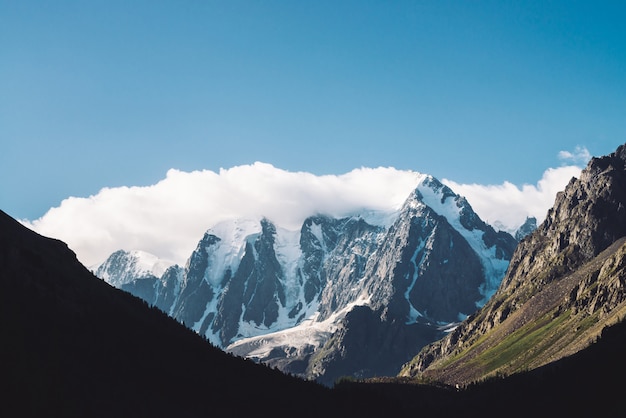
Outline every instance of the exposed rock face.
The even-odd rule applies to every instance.
[[[322,265],[323,288],[320,297],[318,310],[319,314],[318,320],[323,321],[339,311],[345,309],[359,299],[363,289],[363,280],[366,274],[366,269],[371,260],[378,258],[379,245],[386,233],[384,228],[367,224],[364,220],[359,218],[340,222],[341,228],[334,246],[327,246],[327,249],[333,248]]]
[[[313,353],[305,374],[308,378],[314,378],[319,382],[326,385],[332,385],[339,377],[350,376],[361,378],[396,374],[403,359],[410,359],[415,353],[417,349],[443,336],[444,332],[432,324],[419,322],[408,324],[402,319],[388,316],[380,310],[374,311],[368,306],[356,306],[346,314],[345,318],[340,322],[337,329],[323,347]]]
[[[267,218],[258,221],[238,220],[221,224],[206,232],[189,259],[185,269],[173,265],[159,279],[151,273],[133,272],[138,261],[131,253],[120,251],[113,254],[96,272],[110,282],[155,305],[208,338],[217,345],[224,347],[243,338],[288,328],[299,323],[316,312],[321,320],[352,303],[347,291],[363,278],[366,262],[377,248],[386,228],[367,224],[362,218],[335,219],[326,216],[317,215],[306,219],[299,232],[279,230]],[[328,277],[333,277],[333,286],[328,285]]]
[[[475,311],[493,291],[489,287],[503,276],[516,243],[509,234],[496,232],[478,218],[464,199],[430,177],[423,188],[419,188],[407,199],[395,223],[390,227],[375,256],[367,265],[362,286],[353,298],[360,297],[369,299],[368,305],[356,308],[349,312],[329,341],[313,355],[306,374],[328,384],[344,374],[365,376],[397,374],[399,363],[407,361],[425,344],[443,336],[443,325],[456,322]]]
[[[363,376],[393,374],[424,345],[443,336],[442,326],[460,321],[485,303],[498,287],[517,242],[508,233],[496,232],[475,214],[466,200],[430,176],[423,176],[418,186],[398,211],[391,226],[369,224],[360,216],[339,219],[318,215],[307,218],[298,232],[278,228],[269,220],[236,220],[217,225],[205,234],[184,268],[157,279],[132,281],[128,290],[154,304],[216,344],[232,352],[274,365],[288,372],[314,378],[329,384],[344,374]]]
[[[588,344],[604,325],[614,322],[622,310],[625,297],[624,251],[623,238],[626,234],[626,146],[620,146],[613,154],[591,160],[579,179],[572,179],[564,191],[558,194],[554,206],[538,229],[521,241],[512,258],[509,269],[496,295],[479,311],[446,337],[424,349],[403,371],[402,375],[415,376],[421,373],[451,383],[465,383],[496,372],[507,373],[520,369],[536,367],[576,351]],[[531,351],[527,351],[520,345],[529,342],[530,335],[543,335]],[[507,358],[514,349],[522,353],[513,359]],[[515,346],[512,341],[513,335],[520,339]],[[488,355],[501,361],[487,361]]]
[[[459,315],[471,313],[477,308],[476,303],[482,299],[479,289],[484,280],[483,267],[479,258],[465,239],[449,223],[446,219],[421,202],[421,196],[417,193],[412,200],[407,201],[399,219],[391,228],[381,248],[381,257],[368,276],[370,280],[369,293],[388,297],[379,297],[371,304],[374,309],[385,308],[388,314],[397,318],[407,318],[407,322],[415,322],[417,318],[424,317],[440,322],[454,322],[459,320]]]
[[[624,169],[626,154],[625,146],[621,146],[611,155],[592,159],[578,180],[572,179],[564,191],[557,194],[554,207],[548,211],[546,219],[536,232],[521,243],[511,262],[511,269],[503,283],[503,288],[515,287],[524,282],[527,277],[536,277],[540,283],[547,282],[575,269],[598,254],[618,239],[626,234],[626,175]]]
[[[238,335],[240,321],[268,328],[278,320],[279,312],[279,307],[286,305],[285,287],[283,285],[285,278],[274,249],[276,231],[274,225],[264,219],[261,223],[261,234],[252,242],[247,242],[244,255],[238,268],[231,278],[229,274],[224,282],[224,289],[217,307],[217,314],[215,320],[211,326],[213,331],[219,333],[222,342],[230,342]]]

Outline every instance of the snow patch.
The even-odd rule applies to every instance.
[[[310,230],[311,232],[315,237],[318,241],[322,250],[323,250],[325,254],[327,252],[326,243],[323,236],[323,233],[321,224],[318,224],[314,222],[311,225]]]
[[[362,219],[370,225],[375,226],[379,226],[383,227],[387,229],[393,225],[398,218],[400,214],[401,206],[392,210],[382,211],[384,210],[363,210],[353,217]]]
[[[406,323],[407,325],[416,323],[418,318],[425,316],[415,308],[412,303],[410,299],[410,295],[420,274],[419,266],[424,262],[425,252],[419,262],[416,261],[419,253],[428,245],[432,246],[432,243],[425,242],[421,242],[417,247],[415,251],[410,260],[414,267],[413,273],[413,277],[411,277],[411,282],[405,291],[404,296],[406,300],[409,305],[409,312],[408,317]],[[409,279],[407,274],[407,279]]]
[[[130,252],[131,257],[133,257],[135,261],[135,272],[139,274],[144,273],[148,273],[153,275],[159,279],[168,268],[175,264],[174,262],[161,259],[155,255],[144,251],[136,250]]]
[[[200,330],[202,326],[209,314],[217,311],[218,298],[214,297],[213,299],[206,304],[205,310],[203,314],[199,320],[192,325],[191,329],[193,329],[196,333],[200,334]],[[212,331],[210,325],[206,331],[204,335],[213,345],[220,346],[220,339],[218,335]]]
[[[209,253],[209,267],[206,273],[206,279],[211,285],[215,286],[219,285],[224,276],[225,272],[229,270],[234,273],[237,269],[245,251],[247,241],[252,237],[256,236],[262,232],[260,220],[246,219],[236,219],[222,222],[209,229],[207,232],[221,239],[215,246],[208,249]]]
[[[285,229],[277,228],[274,248],[277,259],[282,267],[285,279],[286,301],[286,306],[294,306],[297,298],[299,287],[297,272],[301,264],[302,254],[300,246],[300,239],[301,235],[300,231],[292,231]]]

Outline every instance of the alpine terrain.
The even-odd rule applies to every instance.
[[[0,210],[0,417],[198,417],[270,415],[276,417],[300,416],[304,417],[366,415],[372,413],[380,416],[398,406],[379,396],[352,391],[337,393],[314,382],[308,382],[262,365],[233,356],[213,346],[197,334],[145,302],[98,279],[82,265],[64,242],[38,235]]]
[[[500,285],[517,242],[510,234],[496,231],[477,216],[466,200],[431,176],[421,175],[417,187],[396,212],[383,214],[366,212],[339,219],[319,214],[306,219],[298,231],[279,228],[269,219],[236,219],[216,225],[205,233],[184,267],[173,265],[167,267],[146,253],[118,251],[101,265],[92,267],[95,274],[109,283],[144,299],[227,351],[275,366],[286,372],[331,385],[340,376],[368,377],[378,375],[393,375],[425,345],[443,337],[449,330],[486,303]]]
[[[574,417],[625,415],[620,380],[626,371],[626,294],[626,212],[626,151],[624,145],[608,156],[593,159],[578,180],[572,179],[539,229],[523,238],[498,289],[490,300],[497,272],[507,258],[498,256],[511,236],[495,233],[476,218],[463,200],[427,176],[388,224],[366,221],[365,215],[343,219],[315,216],[305,221],[299,234],[275,228],[269,220],[230,222],[208,230],[184,268],[168,265],[144,252],[117,252],[101,268],[103,277],[130,291],[143,290],[145,302],[94,277],[62,242],[35,234],[0,210],[0,415],[29,417],[108,416],[197,416],[271,414],[275,416],[375,416],[420,414],[427,416],[519,417],[560,415]],[[210,344],[198,333],[218,341],[234,333],[227,346],[270,352],[263,361],[320,373],[320,379],[360,367],[383,367],[387,358],[375,359],[370,350],[383,357],[406,349],[410,342],[428,338],[427,332],[441,332],[436,318],[441,318],[449,334],[426,347],[404,367],[400,378],[341,379],[332,390],[228,354]],[[463,257],[468,271],[479,264],[482,279],[474,282],[468,272],[470,303],[452,289],[452,272],[462,273],[453,257]],[[239,320],[227,335],[212,324],[227,324],[226,294],[240,305]],[[459,324],[451,319],[484,302],[484,306]],[[183,314],[194,328],[196,333],[169,317]],[[415,289],[433,294],[438,303],[421,300]],[[298,350],[306,340],[312,345],[310,355]],[[260,306],[260,294],[277,303]],[[280,330],[281,321],[296,325]],[[449,293],[443,282],[451,282]]]
[[[606,331],[626,316],[626,145],[622,145],[612,154],[591,160],[578,179],[573,178],[564,191],[559,193],[545,220],[536,230],[521,241],[511,260],[510,266],[496,294],[480,309],[444,338],[426,347],[402,369],[401,375],[453,384],[464,385],[496,375],[507,376],[518,372],[537,369],[577,353],[593,344]],[[613,371],[624,372],[616,366]]]

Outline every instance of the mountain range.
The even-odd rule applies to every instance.
[[[159,260],[143,252],[116,251],[100,266],[91,267],[97,276],[159,308],[227,351],[277,367],[283,371],[330,385],[341,376],[366,377],[397,374],[402,364],[409,360],[425,345],[442,337],[447,329],[465,318],[486,302],[496,290],[506,270],[517,241],[506,232],[497,232],[478,217],[466,200],[431,176],[422,175],[416,188],[395,213],[363,213],[339,219],[319,214],[307,218],[298,231],[281,230],[269,219],[237,219],[216,225],[205,233],[184,268],[176,265],[165,269]]]
[[[626,369],[626,323],[624,319],[626,299],[626,144],[610,155],[592,159],[586,169],[558,195],[543,224],[521,240],[495,293],[485,300],[489,287],[481,286],[473,303],[483,305],[461,322],[450,324],[442,338],[423,347],[417,356],[406,362],[399,376],[339,380],[332,390],[228,353],[208,342],[205,336],[188,328],[156,306],[156,300],[179,300],[185,287],[186,271],[210,258],[209,252],[194,265],[190,260],[185,268],[152,269],[155,259],[140,253],[119,253],[121,265],[134,258],[132,273],[119,286],[145,281],[162,290],[153,302],[143,301],[98,279],[80,263],[64,243],[35,234],[0,210],[0,416],[194,416],[269,414],[276,416],[364,416],[420,414],[426,416],[524,417],[529,415],[624,416],[621,379]],[[350,354],[373,335],[397,341],[397,334],[422,326],[432,330],[437,326],[412,292],[422,276],[424,260],[435,260],[437,234],[430,230],[432,248],[413,237],[423,235],[402,234],[402,229],[424,231],[452,226],[451,237],[463,218],[438,215],[439,225],[416,214],[453,201],[462,214],[463,199],[446,191],[429,178],[426,186],[439,196],[433,203],[419,187],[391,223],[366,262],[360,281],[369,294],[384,295],[381,306],[370,298],[346,311],[321,348],[310,356],[307,365],[319,354],[333,353],[334,346]],[[273,235],[270,221],[262,220],[257,235],[245,240],[246,249],[255,255],[276,245],[279,229]],[[258,258],[250,256],[247,262],[239,261],[237,271],[248,263],[248,278],[257,277]],[[384,285],[369,272],[395,272]],[[361,351],[394,352],[383,346],[361,345]],[[339,225],[357,222],[380,231],[380,227],[352,217]],[[315,315],[321,316],[324,291],[320,290]],[[289,299],[285,294],[285,305],[279,297],[277,318]],[[288,329],[255,337],[290,334]],[[203,239],[210,248],[215,239],[208,233]],[[383,252],[375,267],[368,264]],[[316,323],[315,318],[303,318],[304,323]],[[488,227],[480,238],[490,235]],[[440,310],[452,315],[457,310]],[[394,328],[396,335],[384,334]]]
[[[64,243],[38,235],[0,211],[0,353],[0,415],[15,417],[108,417],[112,416],[195,417],[226,415],[270,414],[274,416],[382,416],[418,413],[428,416],[496,417],[504,414],[513,417],[553,413],[555,409],[568,416],[622,416],[621,386],[614,384],[625,369],[626,331],[622,322],[606,330],[594,345],[535,373],[527,372],[457,390],[449,387],[396,379],[389,381],[340,381],[332,390],[226,353],[162,312],[126,292],[113,288],[90,273]]]
[[[0,416],[12,417],[208,416],[215,414],[251,413],[266,402],[272,403],[274,412],[282,416],[304,404],[312,404],[308,410],[320,412],[314,402],[335,405],[324,388],[232,356],[213,346],[157,309],[149,307],[138,298],[110,286],[90,273],[63,242],[41,236],[27,229],[4,213],[0,212],[0,395]]]

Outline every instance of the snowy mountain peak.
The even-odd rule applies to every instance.
[[[120,287],[139,278],[150,277],[161,277],[168,268],[175,264],[170,261],[161,259],[154,255],[145,251],[135,250],[131,251],[119,250],[112,254],[106,261],[99,265],[92,268],[96,276],[100,277],[108,283],[116,287]]]
[[[447,198],[450,197],[454,198],[458,196],[447,186],[442,183],[437,179],[430,175],[423,175],[418,182],[416,189],[420,191],[426,198],[433,197],[438,197],[441,203],[444,203]],[[431,201],[426,202],[430,205]]]
[[[207,270],[205,277],[207,281],[213,285],[219,285],[225,276],[226,271],[230,270],[231,274],[236,271],[244,254],[248,241],[261,234],[262,230],[261,224],[258,220],[248,219],[234,219],[221,222],[217,224],[208,230],[193,254],[204,251],[203,258],[208,256],[207,265],[202,268]],[[194,262],[193,257],[188,260],[187,270],[191,268],[190,264]]]
[[[508,266],[509,260],[515,245],[513,237],[503,232],[497,232],[490,226],[481,220],[464,197],[456,194],[448,187],[435,178],[429,175],[423,175],[412,195],[407,199],[404,210],[411,208],[415,209],[421,204],[425,205],[444,218],[467,242],[480,259],[486,280],[480,287],[480,293],[483,297],[476,305],[481,307],[495,292]]]
[[[162,276],[165,271],[171,266],[174,265],[174,262],[167,260],[162,259],[153,254],[143,251],[139,250],[135,250],[130,252],[131,257],[135,258],[135,265],[138,270],[158,277]]]
[[[260,219],[241,218],[243,219],[234,219],[223,221],[208,229],[206,233],[217,237],[221,240],[229,243],[240,244],[244,243],[251,236],[260,234],[262,232],[261,221]]]
[[[525,221],[515,232],[515,236],[516,240],[521,241],[525,237],[537,229],[537,219],[534,217],[527,217]]]
[[[445,217],[451,225],[465,229],[473,230],[473,225],[468,220],[474,220],[478,219],[465,198],[455,193],[448,187],[435,178],[429,175],[424,175],[418,184],[411,198],[407,199],[409,203],[412,199],[423,202],[438,214]]]

